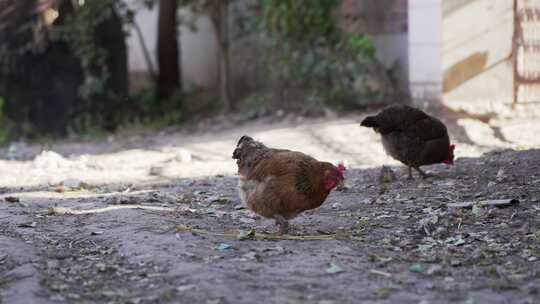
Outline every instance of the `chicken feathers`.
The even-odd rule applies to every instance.
[[[291,219],[303,211],[319,207],[325,200],[330,192],[334,188],[344,180],[343,173],[345,169],[342,165],[337,167],[327,162],[321,162],[312,157],[300,152],[281,149],[271,149],[247,136],[242,136],[238,142],[237,146],[233,153],[232,158],[237,160],[238,170],[240,178],[239,190],[242,201],[254,212],[264,217],[274,219],[280,227],[280,234],[286,233],[288,225],[287,220]]]
[[[394,105],[386,108],[374,116],[368,116],[362,121],[361,126],[372,128],[377,132],[381,134],[383,147],[390,156],[408,166],[409,172],[409,179],[412,179],[412,167],[424,178],[428,176],[420,168],[421,166],[442,163],[453,164],[454,154],[453,155],[454,145],[450,145],[450,141],[446,126],[438,119],[429,115],[418,109],[404,105]]]

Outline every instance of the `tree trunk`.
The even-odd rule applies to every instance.
[[[179,67],[179,56],[177,34],[177,0],[159,0],[158,39],[158,63],[159,69],[158,82],[157,86],[160,99],[169,99],[177,89],[181,89],[181,83]]]
[[[106,64],[109,75],[106,81],[105,93],[91,101],[87,112],[103,117],[103,127],[109,131],[114,131],[118,122],[116,119],[118,113],[121,113],[123,107],[128,106],[126,99],[129,93],[127,49],[122,20],[112,5],[109,9],[113,12],[109,17],[101,22],[96,28],[94,35],[94,39],[96,46],[107,51]]]
[[[211,17],[216,36],[217,45],[218,45],[216,54],[218,67],[217,80],[220,101],[222,104],[224,113],[230,111],[231,107],[231,94],[232,96],[231,87],[230,71],[229,48],[229,36],[228,23],[229,13],[228,15],[229,4],[228,0],[218,2],[214,2],[211,11]]]

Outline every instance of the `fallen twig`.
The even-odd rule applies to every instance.
[[[393,275],[387,272],[380,271],[375,269],[371,269],[369,272],[373,274],[380,275],[385,277],[389,277],[389,279]]]
[[[473,201],[461,202],[453,203],[449,203],[448,202],[447,207],[452,208],[471,208],[475,205],[481,207],[491,206],[502,207],[513,205],[519,203],[519,200],[515,199],[500,199],[498,200],[493,200]]]
[[[121,205],[110,205],[106,207],[101,208],[89,209],[84,209],[80,210],[69,207],[51,207],[41,212],[47,215],[76,215],[89,214],[100,213],[117,210],[126,209],[135,209],[155,211],[173,212],[178,211],[195,211],[194,209],[186,208],[175,208],[156,206],[139,205],[131,204],[123,204]]]
[[[304,241],[327,240],[352,239],[356,239],[354,236],[333,234],[331,235],[306,235],[302,236],[288,235],[277,235],[258,233],[252,231],[248,236],[243,238],[244,239],[250,238],[260,240],[295,240]],[[240,232],[241,231],[229,233],[221,233],[204,230],[195,228],[190,226],[182,225],[177,225],[176,230],[179,232],[189,232],[197,234],[206,235],[235,238],[239,238]]]

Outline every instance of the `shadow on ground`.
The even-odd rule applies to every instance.
[[[235,190],[236,177],[223,175],[171,180],[159,183],[95,185],[84,191],[57,193],[45,188],[21,192],[19,188],[4,188],[2,197],[17,197],[19,202],[0,201],[0,294],[4,303],[122,302],[127,303],[251,303],[255,301],[278,303],[452,303],[535,303],[540,300],[540,234],[540,150],[513,151],[506,150],[488,153],[480,157],[459,158],[453,168],[440,165],[428,168],[438,176],[432,179],[407,181],[405,167],[394,166],[399,180],[388,184],[378,184],[379,167],[347,170],[347,190],[333,192],[321,208],[307,212],[292,221],[292,236],[321,236],[323,240],[280,240],[238,239],[239,232],[273,233],[274,223],[259,218],[241,206]],[[520,204],[504,208],[451,209],[446,206],[448,202],[519,198]],[[186,227],[196,228],[198,232],[186,231]],[[94,213],[80,212],[86,210],[102,210]]]

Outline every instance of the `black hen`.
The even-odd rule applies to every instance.
[[[450,142],[446,126],[438,119],[428,115],[424,112],[418,109],[404,105],[394,105],[386,108],[376,115],[367,117],[361,122],[361,126],[372,128],[377,132],[381,134],[383,146],[385,150],[390,156],[408,166],[409,172],[409,179],[412,179],[412,168],[418,171],[423,178],[429,176],[420,169],[420,166],[440,163],[453,164],[454,156],[453,151],[455,146],[450,144]]]

